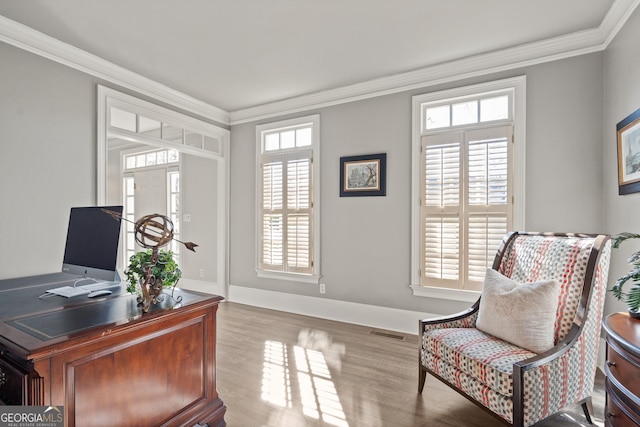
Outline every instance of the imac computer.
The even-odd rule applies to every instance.
[[[83,278],[93,279],[97,282],[112,282],[119,281],[116,268],[121,225],[121,220],[103,211],[108,210],[116,213],[119,218],[122,214],[123,206],[103,206],[101,207],[77,207],[71,208],[62,268],[63,272]]]

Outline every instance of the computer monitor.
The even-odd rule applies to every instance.
[[[101,207],[77,207],[71,208],[62,268],[63,272],[83,277],[110,282],[115,281],[117,277],[116,269],[118,248],[120,235],[121,221],[104,212],[103,209],[114,212],[122,216],[123,206],[103,206]]]

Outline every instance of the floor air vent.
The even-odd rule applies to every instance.
[[[402,341],[406,340],[404,336],[390,333],[377,331],[371,330],[370,332],[369,330],[369,335],[374,335],[383,337],[390,338],[401,341]]]

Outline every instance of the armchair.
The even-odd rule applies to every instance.
[[[519,427],[531,426],[570,405],[581,404],[588,422],[592,423],[589,411],[593,411],[591,399],[595,378],[600,331],[611,249],[610,237],[606,235],[560,234],[512,232],[506,235],[497,252],[492,268],[505,277],[522,284],[544,281],[554,281],[558,290],[555,318],[551,317],[552,349],[537,353],[487,333],[476,327],[482,297],[465,311],[451,316],[420,321],[419,380],[418,392],[422,393],[428,372],[507,424]],[[504,328],[509,328],[512,324],[504,324]]]

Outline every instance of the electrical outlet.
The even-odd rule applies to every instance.
[[[325,284],[321,283],[319,286],[319,292],[322,294],[324,294],[326,290],[326,288]]]
[[[204,277],[204,269],[200,269],[200,277]]]

